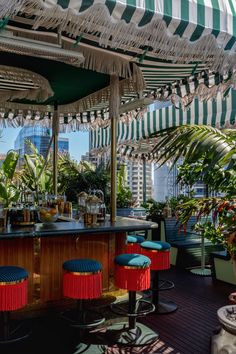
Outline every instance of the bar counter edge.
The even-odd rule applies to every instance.
[[[33,226],[26,226],[12,227],[8,226],[5,230],[0,230],[0,239],[30,237],[58,236],[68,234],[68,235],[81,234],[88,234],[120,232],[124,232],[146,230],[154,229],[158,227],[156,223],[148,221],[139,220],[126,218],[122,217],[117,217],[117,222],[111,223],[108,219],[104,222],[95,225],[87,226],[77,221],[62,222],[58,222],[50,224],[36,224]]]

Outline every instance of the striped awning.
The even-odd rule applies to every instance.
[[[183,62],[204,62],[214,70],[227,70],[235,65],[231,54],[235,52],[236,32],[236,8],[234,0],[203,1],[199,0],[184,1],[176,0],[152,0],[148,1],[138,0],[129,1],[125,0],[95,0],[91,1],[85,0],[38,0],[0,0],[0,17],[8,16],[12,18],[16,15],[24,15],[27,19],[34,15],[34,30],[41,27],[48,28],[60,28],[60,30],[73,36],[78,40],[87,35],[87,39],[103,47],[119,49],[126,51],[138,49],[141,53],[141,60],[150,50],[158,55],[159,59]]]
[[[147,97],[138,101],[148,104],[157,100],[166,101],[170,100],[174,107],[169,107],[167,111],[162,110],[160,114],[164,117],[165,114],[177,116],[179,111],[180,116],[191,115],[196,106],[203,107],[213,107],[216,101],[214,99],[218,97],[217,101],[225,102],[234,94],[229,89],[233,86],[234,74],[231,78],[218,75],[207,76],[203,71],[203,75],[198,74],[190,77],[187,83],[180,82],[159,90],[153,88],[149,91],[145,90],[144,95]],[[86,97],[79,102],[75,102],[71,104],[59,106],[59,124],[60,132],[64,133],[79,130],[89,130],[89,129],[109,127],[110,123],[109,116],[109,92],[104,89],[102,94],[103,96],[102,100],[97,103],[88,97]],[[39,105],[25,104],[10,102],[0,102],[0,128],[39,124],[44,127],[51,128],[54,108],[49,105]],[[155,113],[144,113],[148,110],[147,106],[139,108],[135,110],[128,109],[129,105],[136,100],[135,94],[124,89],[121,101],[128,110],[124,109],[119,118],[120,124],[125,126],[132,121],[132,125],[139,124],[139,120]],[[159,119],[161,130],[166,125]],[[186,111],[186,108],[193,102],[191,109]],[[200,100],[193,99],[198,96]],[[183,108],[175,110],[178,106]],[[88,108],[84,110],[86,103]],[[221,99],[227,97],[226,101]]]
[[[70,51],[80,51],[86,60],[81,64],[81,68],[109,75],[115,73],[125,80],[130,80],[135,70],[142,72],[146,85],[142,91],[144,96],[156,100],[171,100],[176,107],[180,99],[182,106],[187,106],[199,96],[202,101],[214,98],[220,91],[223,97],[231,87],[236,88],[236,52],[236,2],[232,0],[203,1],[199,0],[152,0],[148,1],[138,0],[38,0],[0,0],[0,29],[8,29],[15,35],[11,38],[14,46],[17,38],[42,41],[57,48],[58,46]],[[60,120],[60,131],[66,131],[86,129],[90,125],[103,127],[109,124],[109,88],[105,88],[91,95],[58,107]],[[35,121],[45,126],[50,126],[53,107],[37,106],[34,101],[29,109],[24,105],[13,103],[11,109],[8,103],[0,107],[0,122],[1,126],[31,124]],[[122,91],[121,104],[137,99],[138,95],[137,90],[130,88]],[[6,45],[0,42],[0,51],[10,51],[14,50]],[[21,53],[19,45],[13,53],[28,55],[34,54]],[[131,114],[128,111],[126,117],[128,121]],[[1,30],[0,38],[5,31]]]
[[[207,125],[220,128],[234,126],[236,122],[236,91],[231,90],[229,95],[223,100],[219,95],[215,101],[201,102],[195,98],[192,105],[188,110],[178,109],[172,105],[155,111],[146,113],[142,120],[133,120],[129,125],[122,122],[118,122],[118,132],[117,139],[118,153],[135,158],[144,156],[150,159],[154,159],[151,153],[156,138],[152,139],[151,135],[156,132],[169,127],[190,124]],[[105,128],[97,128],[90,131],[90,140],[93,153],[106,153],[110,148],[110,127]]]

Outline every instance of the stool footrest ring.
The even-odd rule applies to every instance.
[[[61,317],[67,321],[71,327],[73,327],[83,329],[91,328],[96,327],[100,325],[105,322],[105,319],[101,313],[97,311],[85,310],[80,311],[78,310],[67,310],[61,314]]]
[[[149,301],[143,299],[140,299],[136,300],[136,312],[138,312],[134,314],[130,314],[129,311],[129,305],[128,301],[122,301],[115,303],[111,304],[110,309],[111,307],[111,311],[118,315],[132,317],[141,317],[145,316],[150,313],[155,311],[155,305]]]
[[[15,343],[27,339],[31,333],[31,331],[30,326],[28,326],[24,323],[26,322],[19,322],[13,323],[16,321],[11,321],[11,324],[10,322],[4,330],[3,328],[3,334],[1,331],[0,338],[0,345],[4,344]]]
[[[160,291],[169,290],[175,287],[174,283],[172,281],[168,280],[160,279],[158,283],[159,286],[158,287]]]

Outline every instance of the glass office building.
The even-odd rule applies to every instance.
[[[20,131],[15,141],[14,145],[14,149],[18,152],[20,156],[20,160],[22,159],[25,153],[30,153],[29,148],[27,144],[27,140],[31,141],[36,147],[41,155],[46,156],[47,149],[50,141],[51,135],[51,130],[47,128],[39,126],[34,126],[32,127],[23,127]],[[69,152],[69,138],[60,138],[59,136],[58,143],[58,149],[59,153]]]

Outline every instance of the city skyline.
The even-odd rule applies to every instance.
[[[69,152],[72,158],[78,161],[80,161],[82,155],[87,154],[85,153],[89,151],[89,136],[88,132],[82,132],[76,131],[78,132],[65,133],[58,135],[62,138],[68,138],[69,140]],[[14,143],[22,127],[18,128],[7,128],[1,129],[0,146],[0,154],[5,153],[10,150],[15,148],[14,147]]]

